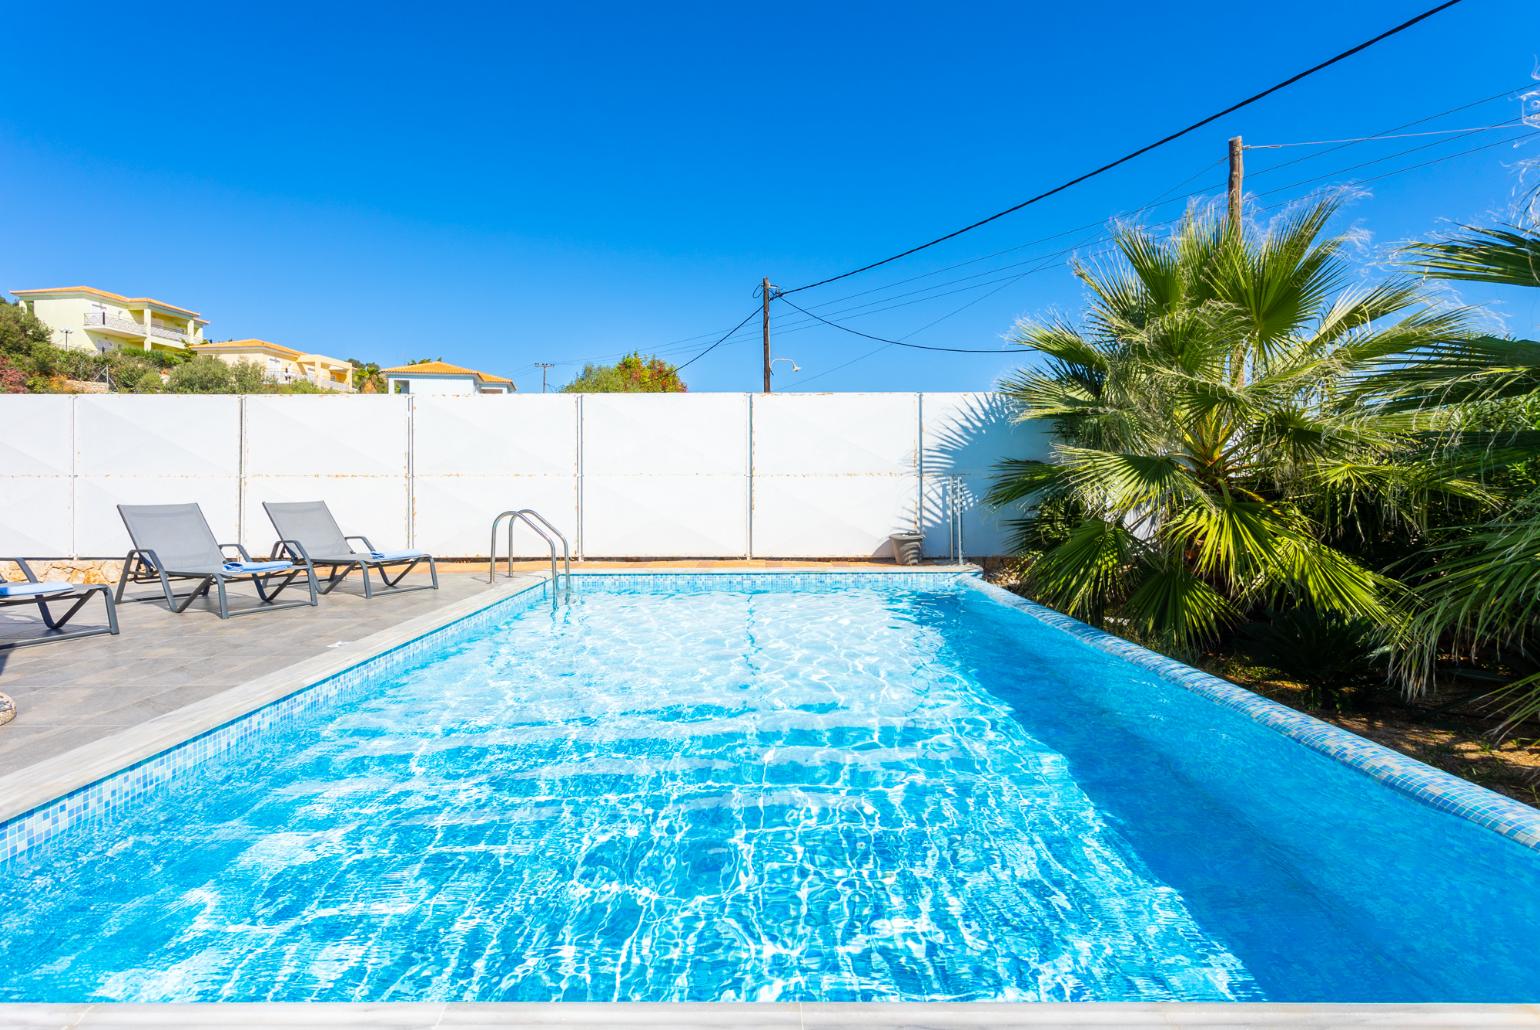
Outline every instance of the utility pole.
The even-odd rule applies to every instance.
[[[771,291],[772,287],[768,277],[763,277],[761,286],[762,296],[763,380],[763,392],[767,394],[772,393],[771,380],[770,308]]]
[[[536,362],[536,366],[542,369],[542,394],[547,393],[547,373],[550,368],[553,367],[554,363]]]
[[[1229,138],[1229,167],[1227,225],[1233,231],[1240,231],[1242,223],[1243,144],[1241,135]]]

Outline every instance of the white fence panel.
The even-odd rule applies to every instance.
[[[592,557],[736,557],[748,554],[748,397],[741,394],[586,395],[582,402],[582,485],[581,503],[583,554]]]
[[[919,408],[916,394],[787,394],[753,397],[753,554],[774,557],[865,557],[886,552],[888,534],[916,525],[919,493]]]
[[[993,555],[1009,553],[1007,521],[1014,513],[997,511],[983,502],[999,462],[1007,457],[1048,459],[1050,438],[1042,425],[1020,425],[1011,421],[1017,408],[1000,393],[926,393],[921,396],[922,433],[924,442],[922,530],[925,534],[924,553],[932,558],[948,556],[947,492],[957,489],[962,524],[963,550],[969,555]]]
[[[0,400],[4,429],[0,433],[0,478],[19,476],[69,477],[73,471],[73,398],[66,396],[32,395],[9,395]]]
[[[756,477],[754,491],[754,556],[768,558],[861,558],[890,555],[888,535],[915,526],[917,476],[841,475]]]
[[[949,553],[944,496],[955,485],[964,500],[964,549],[973,556],[1006,550],[1001,518],[979,502],[1002,457],[1049,457],[1046,431],[1012,424],[1010,404],[996,393],[949,394],[697,395],[531,395],[510,397],[108,396],[0,398],[0,417],[19,430],[0,435],[0,555],[114,557],[129,549],[115,504],[193,501],[202,504],[216,535],[264,552],[274,537],[260,502],[324,499],[347,531],[367,534],[381,547],[414,545],[448,556],[484,556],[491,517],[506,508],[532,507],[552,520],[588,557],[854,557],[885,553],[888,533],[921,524],[930,557]],[[521,557],[542,555],[542,543],[521,527],[514,546]]]
[[[222,542],[235,542],[239,529],[241,398],[233,396],[186,396],[108,395],[75,398],[75,551],[89,557],[121,557],[132,545],[115,507],[120,504],[200,503],[215,536]]]
[[[200,505],[214,535],[222,543],[236,543],[240,510],[239,480],[235,477],[201,478],[140,477],[134,476],[82,477],[76,481],[75,500],[76,547],[77,556],[95,558],[122,558],[132,545],[116,508],[117,504],[153,504],[196,503]]]
[[[408,476],[409,467],[408,400],[403,396],[310,397],[306,396],[250,396],[245,399],[243,541],[249,548],[265,551],[273,541],[274,531],[262,508],[262,502],[325,500],[346,533],[368,535],[378,547],[403,546],[411,541]]]
[[[73,401],[71,397],[21,395],[4,397],[0,437],[0,555],[37,556],[72,554],[74,547],[71,515],[73,494]]]
[[[578,398],[574,395],[536,395],[498,397],[464,396],[417,396],[413,398],[413,514],[416,546],[442,556],[484,555],[488,547],[490,523],[495,514],[509,509],[532,508],[551,521],[566,537],[576,552],[578,542]],[[546,544],[522,523],[515,527],[513,548],[516,556],[546,556]]]
[[[71,478],[50,476],[12,477],[0,477],[0,556],[45,557],[72,555],[74,551],[72,513],[75,486]]]

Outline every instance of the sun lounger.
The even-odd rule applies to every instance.
[[[218,544],[198,504],[121,505],[117,507],[134,545],[127,558],[115,595],[121,603],[127,583],[160,583],[169,610],[181,614],[197,598],[207,595],[212,587],[216,592],[219,618],[319,603],[315,574],[308,562],[287,560],[255,561],[241,544]],[[230,610],[226,584],[248,580],[255,586],[261,603],[258,607]],[[283,589],[302,576],[309,588],[309,601],[276,602]],[[173,593],[172,580],[194,580],[198,583],[186,596]],[[226,554],[232,548],[240,558]]]
[[[103,585],[84,585],[58,581],[40,582],[25,560],[18,558],[5,558],[0,560],[14,562],[26,579],[19,581],[0,581],[0,607],[35,604],[43,623],[44,633],[20,639],[0,641],[0,650],[59,640],[119,632],[116,610],[110,587]],[[107,626],[71,630],[65,628],[72,618],[96,595],[104,600],[107,619]],[[74,601],[62,615],[55,615],[49,604]]]
[[[365,536],[345,536],[324,501],[310,502],[264,502],[263,506],[279,537],[271,552],[274,557],[288,557],[329,569],[329,574],[321,592],[330,593],[356,568],[362,576],[364,597],[371,598],[375,595],[369,572],[376,572],[387,590],[400,593],[423,589],[439,589],[433,556],[418,550],[378,550]],[[421,562],[426,562],[432,582],[406,587],[399,586],[402,579]],[[362,544],[362,550],[353,546],[354,540]],[[389,570],[399,568],[393,579]]]

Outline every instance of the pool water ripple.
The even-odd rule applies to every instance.
[[[363,688],[235,756],[208,764],[176,794],[108,827],[69,833],[20,856],[0,897],[0,998],[11,1000],[1245,1000],[1302,1000],[1343,991],[1342,956],[1368,955],[1356,970],[1405,1001],[1444,989],[1410,957],[1380,954],[1371,941],[1380,924],[1341,909],[1340,885],[1299,864],[1309,844],[1278,838],[1264,808],[1245,809],[1187,767],[1216,760],[1201,741],[1175,754],[1147,732],[1152,720],[1197,719],[1205,740],[1232,738],[1279,762],[1238,718],[1188,696],[969,590],[852,589],[823,592],[586,593],[556,613],[532,607],[415,668]],[[1308,772],[1347,794],[1378,785],[1309,755]],[[1534,864],[1463,838],[1454,847],[1532,877]],[[1274,938],[1295,934],[1296,945],[1336,950],[1287,960]],[[1101,719],[1101,754],[1087,735]]]

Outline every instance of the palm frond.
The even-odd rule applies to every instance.
[[[1504,226],[1493,228],[1463,227],[1461,232],[1436,241],[1413,244],[1404,250],[1409,264],[1433,278],[1481,282],[1502,285],[1540,287],[1540,233],[1533,227]]]

